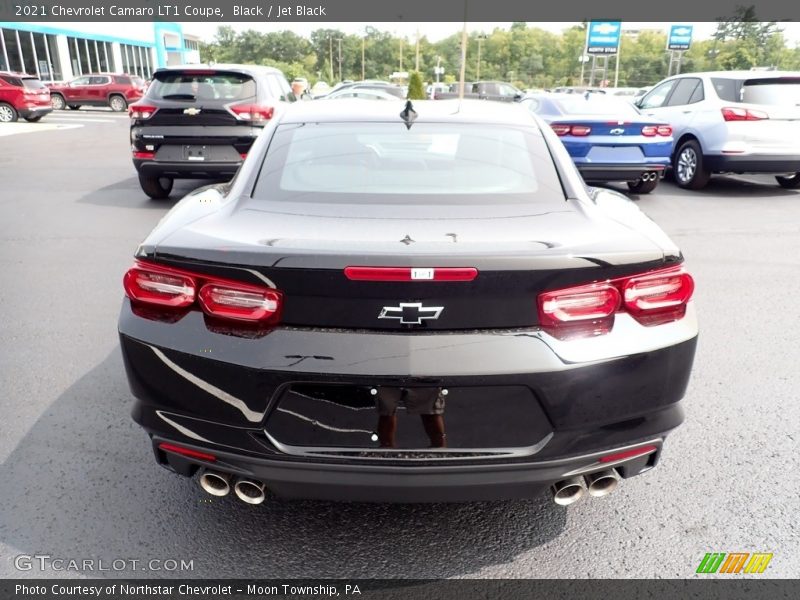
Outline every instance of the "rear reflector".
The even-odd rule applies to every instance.
[[[216,461],[216,457],[210,454],[178,446],[168,443],[160,443],[158,446],[159,449],[189,457],[212,462]]]
[[[474,268],[433,267],[429,268],[397,267],[365,267],[355,266],[344,268],[344,274],[348,279],[356,281],[382,281],[386,282],[399,281],[472,281],[478,276],[478,270]]]
[[[605,463],[614,462],[639,456],[651,453],[657,450],[657,446],[649,445],[633,449],[604,456],[600,458],[598,462]]]
[[[769,119],[768,115],[765,111],[735,107],[726,107],[721,109],[723,119],[728,122],[735,121],[757,121]]]
[[[134,159],[155,159],[155,153],[148,151],[138,151],[134,150],[132,153]]]

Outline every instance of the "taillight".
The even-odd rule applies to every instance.
[[[274,114],[274,107],[251,104],[236,104],[228,106],[228,110],[239,120],[252,121],[263,121],[270,120]]]
[[[671,126],[667,125],[662,125],[657,127],[657,135],[667,137],[672,136],[673,132],[673,128]]]
[[[728,122],[733,121],[758,121],[768,119],[770,118],[766,112],[759,110],[736,107],[726,107],[721,109],[723,119]]]
[[[619,291],[611,284],[593,284],[544,293],[539,296],[538,303],[540,325],[548,332],[561,339],[599,335],[607,333],[613,325],[614,315],[620,305],[621,300]]]
[[[657,135],[662,136],[668,137],[672,135],[673,130],[671,126],[665,125],[648,125],[643,127],[641,132],[643,136],[649,137],[653,137]]]
[[[132,151],[132,155],[134,159],[140,159],[149,160],[155,158],[155,153],[151,151],[140,151],[133,149]]]
[[[132,119],[141,120],[145,120],[150,118],[158,111],[158,107],[141,104],[133,104],[129,106],[129,117]]]
[[[265,323],[274,322],[278,318],[281,305],[281,294],[274,290],[254,287],[212,283],[208,283],[201,288],[199,295],[199,302],[205,312],[212,316],[230,319]]]
[[[124,275],[123,283],[126,294],[133,302],[145,306],[156,306],[174,308],[186,308],[197,306],[210,316],[225,319],[262,324],[273,323],[279,319],[282,302],[282,294],[277,290],[185,271],[137,260],[135,265]]]
[[[572,135],[581,137],[589,135],[591,131],[590,127],[581,125],[559,124],[554,124],[550,126],[558,136]]]
[[[617,279],[542,293],[538,298],[539,323],[545,331],[560,339],[601,335],[609,332],[613,326],[615,312],[626,312],[644,326],[653,326],[677,320],[683,317],[694,290],[694,281],[690,275],[680,266]]]
[[[189,457],[212,462],[216,461],[216,456],[206,453],[164,442],[159,444],[158,448],[165,451],[183,455]]]
[[[686,310],[686,305],[694,292],[694,282],[692,277],[681,268],[673,268],[622,280],[622,288],[623,302],[626,309],[633,317],[643,324],[649,326],[661,324],[682,318]]]
[[[193,279],[185,275],[174,273],[154,267],[145,266],[134,266],[125,274],[123,282],[127,296],[133,300],[148,304],[180,308],[190,306],[195,301],[196,288]]]

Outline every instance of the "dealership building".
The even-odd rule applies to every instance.
[[[183,32],[181,24],[170,22],[132,23],[22,23],[0,22],[0,70],[35,74],[44,81],[64,81],[83,74],[105,72],[134,74],[148,79],[156,68],[171,65],[200,63],[199,38]]]

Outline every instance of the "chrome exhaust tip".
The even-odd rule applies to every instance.
[[[606,470],[589,474],[585,476],[588,492],[592,497],[601,497],[609,494],[615,490],[618,486],[620,478],[617,472],[613,469]]]
[[[556,483],[551,486],[551,490],[553,497],[555,503],[562,506],[567,506],[581,499],[586,491],[586,484],[582,477],[574,477],[569,479],[563,480]]]
[[[223,497],[229,494],[231,488],[230,484],[231,476],[226,473],[206,470],[200,475],[199,483],[202,489],[209,494],[218,497]]]
[[[265,483],[247,479],[239,479],[234,486],[234,490],[237,497],[242,501],[249,504],[256,505],[263,503],[266,497],[265,488]]]

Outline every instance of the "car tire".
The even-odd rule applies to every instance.
[[[627,182],[627,185],[630,191],[637,194],[647,194],[653,191],[657,187],[659,180],[658,176],[652,180],[644,181],[641,179],[631,182]]]
[[[139,175],[139,181],[142,189],[151,199],[164,199],[168,198],[172,189],[174,181],[172,178],[166,177]]]
[[[702,151],[699,144],[696,140],[691,139],[683,143],[674,154],[673,159],[673,172],[676,183],[681,187],[687,189],[698,190],[703,188],[707,185],[710,178],[710,173],[704,166]]]
[[[71,110],[78,110],[80,109],[80,105],[70,105],[67,107]]]
[[[776,176],[775,178],[777,182],[782,188],[791,189],[795,189],[800,187],[800,171],[791,176]]]
[[[0,123],[8,123],[17,121],[18,118],[18,114],[14,107],[9,104],[5,103],[0,103]]]
[[[66,103],[64,98],[59,94],[51,94],[50,103],[53,110],[64,110],[66,107]]]
[[[114,95],[109,98],[109,106],[113,112],[122,112],[126,110],[128,106],[127,101],[122,96],[118,95]]]
[[[40,121],[43,117],[43,115],[37,115],[39,116],[24,117],[26,121],[31,122],[36,122]]]

